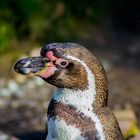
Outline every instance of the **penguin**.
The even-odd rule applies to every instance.
[[[86,48],[81,45],[74,43],[52,43],[43,47],[40,52],[40,56],[34,57],[24,58],[20,60],[15,64],[14,69],[17,72],[21,74],[34,76],[38,76],[48,83],[57,87],[57,88],[51,99],[48,109],[47,115],[48,119],[48,131],[47,140],[124,140],[123,136],[116,119],[110,108],[107,106],[108,96],[108,87],[106,75],[105,71],[102,65],[95,55]]]

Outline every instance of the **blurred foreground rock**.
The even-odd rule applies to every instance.
[[[114,110],[114,113],[117,119],[122,132],[125,138],[133,137],[139,134],[140,134],[140,133],[139,129],[137,125],[137,121],[135,113],[131,108],[127,109],[121,110],[123,109],[118,109]],[[136,140],[138,140],[137,138]]]
[[[5,82],[5,84],[1,85],[0,92],[0,130],[9,134],[18,134],[31,132],[36,131],[44,131],[46,128],[47,113],[47,109],[49,102],[50,97],[54,90],[54,86],[49,85],[41,79],[37,77],[32,78],[28,77],[22,79],[22,75],[21,78],[19,75],[15,75],[15,80],[11,80],[11,79]],[[12,129],[15,128],[17,129]]]
[[[134,137],[129,139],[130,140],[140,140],[140,134],[139,134],[135,136]]]

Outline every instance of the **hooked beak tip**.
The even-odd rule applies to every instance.
[[[41,57],[32,57],[28,58],[24,58],[20,60],[15,64],[14,68],[15,72],[25,75],[29,75],[30,74],[36,75],[37,73],[38,72],[42,69],[44,68],[45,64],[43,61],[43,58]]]

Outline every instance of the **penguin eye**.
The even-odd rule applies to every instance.
[[[62,60],[57,64],[60,66],[64,68],[65,67],[68,65],[68,62],[64,60]]]
[[[60,63],[61,66],[66,66],[67,64],[67,62],[65,61],[63,61],[61,62]]]
[[[60,67],[64,68],[68,65],[68,61],[67,61],[63,59],[60,59],[52,61],[54,65],[58,66],[56,67]]]

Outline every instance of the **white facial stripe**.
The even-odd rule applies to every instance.
[[[84,62],[77,58],[72,56],[67,56],[67,58],[78,62],[84,67],[87,74],[88,83],[88,87],[87,89],[83,91],[79,90],[78,91],[74,91],[70,89],[58,89],[54,95],[54,99],[65,104],[67,104],[75,106],[77,109],[77,111],[84,113],[84,115],[91,118],[91,119],[95,124],[96,129],[97,129],[100,140],[105,140],[105,136],[104,135],[102,126],[100,121],[96,114],[92,111],[94,110],[92,105],[95,100],[96,91],[95,86],[95,79],[93,74],[86,64]]]
[[[75,57],[71,56],[68,55],[67,58],[78,62],[81,64],[82,64],[82,67],[83,65],[87,74],[88,85],[88,89],[86,90],[90,90],[90,94],[91,92],[93,93],[89,96],[93,98],[92,99],[90,98],[91,99],[87,102],[90,102],[91,105],[95,99],[96,92],[95,87],[95,80],[94,76],[91,71],[92,70],[89,70],[88,66],[82,61],[79,59]]]

